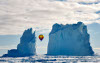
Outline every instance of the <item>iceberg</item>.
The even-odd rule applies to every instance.
[[[21,57],[35,55],[36,53],[36,48],[35,47],[36,43],[35,30],[33,34],[32,32],[32,28],[29,29],[25,30],[21,38],[20,37],[20,42],[17,46],[17,49],[14,49],[8,50],[8,54],[5,54],[1,57]]]
[[[76,24],[65,24],[67,25],[57,24],[57,23],[53,25],[51,32],[49,34],[49,40],[47,52],[47,55],[62,55],[77,56],[89,56],[94,55],[94,51],[93,51],[91,46],[90,45],[90,41],[89,43],[90,36],[87,31],[87,26],[85,25],[83,24],[85,23],[79,22]]]
[[[35,33],[36,32],[32,33],[32,28],[29,29],[24,31],[24,32],[21,38],[20,39],[20,44],[18,44],[17,49],[19,52],[20,53],[23,55],[35,55],[36,53],[36,48],[35,47],[36,43],[34,42],[36,42],[35,38],[36,40]]]

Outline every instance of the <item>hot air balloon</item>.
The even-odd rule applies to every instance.
[[[42,34],[40,36],[39,34],[39,39],[42,41],[44,37]]]

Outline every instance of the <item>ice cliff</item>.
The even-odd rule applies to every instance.
[[[23,55],[32,55],[36,54],[36,51],[35,44],[36,46],[35,41],[35,33],[36,32],[32,33],[32,27],[31,29],[25,30],[21,38],[20,39],[20,44],[18,44],[17,49],[19,52],[20,53]]]
[[[14,49],[8,50],[8,54],[4,54],[3,57],[20,57],[23,56],[21,57],[25,56],[29,56],[37,54],[36,53],[36,47],[35,49],[36,42],[35,44],[36,40],[35,33],[36,32],[32,33],[32,28],[25,30],[21,38],[20,37],[20,42],[17,46],[17,49]]]
[[[84,56],[93,55],[94,53],[91,46],[90,45],[90,41],[89,43],[90,36],[87,31],[87,26],[82,23],[83,22],[79,22],[76,24],[66,24],[68,25],[57,24],[57,23],[53,25],[53,27],[49,35],[49,40],[47,52],[47,55],[63,55],[78,56]]]

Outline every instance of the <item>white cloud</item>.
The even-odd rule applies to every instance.
[[[100,9],[99,5],[100,6],[99,2],[98,4],[86,5],[80,4],[77,2],[96,2],[100,0],[87,0],[89,1],[85,0],[68,0],[63,2],[59,1],[42,0],[0,0],[0,27],[1,31],[0,29],[0,34],[22,34],[23,31],[28,28],[33,27],[34,31],[35,29],[39,31],[40,30],[46,29],[50,30],[53,24],[56,23],[61,23],[65,24],[70,23],[75,23],[79,21],[82,21],[87,24],[94,22],[100,23],[100,21],[95,19],[98,19],[100,16],[100,15],[95,13],[95,12],[100,10]],[[37,28],[38,26],[38,30]]]
[[[92,2],[96,2],[100,0],[69,0],[67,1],[74,2],[89,2],[87,3]]]

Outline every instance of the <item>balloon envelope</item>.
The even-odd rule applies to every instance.
[[[42,41],[44,37],[43,35],[39,35],[39,39]]]

